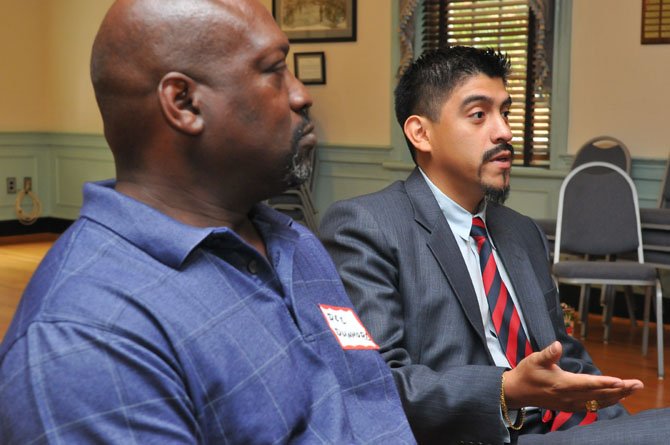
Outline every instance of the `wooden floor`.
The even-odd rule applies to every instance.
[[[667,380],[658,380],[656,366],[656,345],[655,326],[650,326],[650,344],[648,356],[642,357],[640,348],[642,329],[640,322],[636,328],[631,327],[630,322],[624,319],[614,319],[609,344],[602,344],[603,332],[600,316],[593,315],[589,318],[590,328],[589,338],[584,341],[589,352],[604,374],[625,378],[638,378],[644,382],[646,388],[622,402],[632,412],[659,407],[670,406],[670,365],[666,365]],[[29,237],[0,238],[0,341],[2,340],[19,300],[21,293],[35,268],[56,237],[52,235],[36,236]],[[668,327],[666,324],[665,347],[666,363],[670,358],[670,348],[668,334]]]
[[[582,340],[594,361],[604,374],[625,378],[636,378],[642,381],[645,385],[644,389],[622,402],[630,412],[636,412],[651,408],[670,407],[670,368],[668,364],[670,349],[668,332],[669,326],[665,326],[664,344],[665,370],[667,378],[663,380],[657,379],[657,363],[656,330],[655,324],[650,324],[649,350],[647,356],[641,356],[642,332],[642,323],[638,322],[636,328],[632,327],[628,319],[614,318],[609,343],[603,344],[603,329],[600,316],[591,315],[589,319],[590,334],[586,340]]]
[[[55,239],[55,235],[47,234],[43,235],[34,235],[19,237],[0,237],[0,341],[2,340],[11,320],[13,314],[19,301],[20,296],[34,270]]]

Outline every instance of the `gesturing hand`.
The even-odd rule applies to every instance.
[[[535,406],[552,410],[572,412],[584,410],[586,401],[596,400],[601,408],[612,405],[636,391],[643,388],[643,383],[636,379],[625,380],[616,377],[579,374],[564,371],[557,365],[562,353],[562,347],[560,342],[556,341],[543,350],[529,355],[519,363],[517,367],[504,373],[505,383],[504,387],[506,403],[509,408],[518,408],[526,406]]]

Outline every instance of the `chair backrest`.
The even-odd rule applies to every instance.
[[[665,175],[662,180],[661,190],[659,195],[658,208],[670,208],[670,154],[666,163]]]
[[[639,263],[643,261],[638,198],[635,186],[629,175],[617,166],[604,162],[593,162],[581,165],[570,172],[564,180],[560,189],[558,210],[557,229],[554,251],[554,262],[558,261],[561,252],[594,255],[608,255],[632,252],[637,252]]]
[[[631,159],[629,151],[625,144],[618,139],[608,136],[598,136],[586,142],[580,149],[575,156],[571,169],[572,169],[589,162],[605,162],[614,164],[630,175],[631,169]]]

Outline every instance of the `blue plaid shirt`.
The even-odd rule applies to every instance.
[[[36,443],[193,444],[305,443],[312,444],[414,443],[389,370],[375,350],[343,350],[318,305],[352,308],[327,253],[309,231],[267,207],[257,205],[252,216],[267,245],[269,262],[228,228],[196,228],[182,224],[137,201],[114,191],[112,182],[85,185],[82,215],[55,243],[28,286],[0,350],[0,443],[7,445]]]

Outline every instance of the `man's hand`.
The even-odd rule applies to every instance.
[[[564,371],[557,365],[562,353],[562,347],[560,342],[556,341],[543,350],[531,354],[521,361],[516,368],[504,373],[504,390],[507,406],[511,409],[527,406],[534,406],[554,410],[572,412],[584,410],[586,401],[596,400],[601,408],[612,405],[636,391],[643,388],[643,383],[636,379],[625,380],[614,377],[572,373]]]

